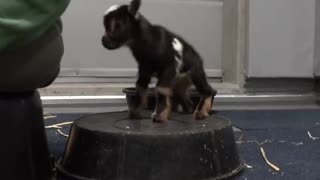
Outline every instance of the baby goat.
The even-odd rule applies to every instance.
[[[152,77],[157,77],[156,91],[157,99],[155,111],[152,115],[152,119],[156,122],[167,121],[171,111],[171,98],[173,95],[179,99],[184,109],[189,112],[194,110],[193,104],[188,95],[188,89],[193,83],[201,97],[194,113],[194,119],[203,119],[208,116],[209,111],[212,108],[213,98],[216,93],[210,86],[207,81],[207,77],[203,65],[202,59],[195,49],[181,37],[175,34],[164,27],[152,24],[142,15],[138,11],[142,0],[132,0],[130,5],[112,6],[104,13],[104,23],[105,33],[102,38],[102,43],[105,48],[111,50],[117,49],[123,46],[129,47],[138,64],[138,78],[136,82],[136,88],[137,92],[134,102],[133,108],[129,110],[129,118],[136,119],[142,118],[142,112],[143,108],[146,103],[147,92],[148,86]]]

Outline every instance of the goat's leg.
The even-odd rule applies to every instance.
[[[129,118],[132,119],[141,119],[142,117],[142,112],[147,102],[147,98],[148,86],[150,82],[151,78],[151,77],[150,73],[144,72],[144,70],[139,68],[138,80],[136,82],[136,96],[134,97],[133,104],[132,108],[129,111]]]
[[[154,122],[162,122],[167,121],[170,115],[172,109],[171,104],[171,99],[173,92],[172,88],[174,80],[176,74],[176,70],[174,66],[167,66],[167,68],[162,72],[158,75],[158,81],[156,87],[156,94],[157,98],[155,110],[153,114],[152,113],[152,118]]]
[[[196,70],[198,71],[192,71],[190,75],[191,75],[191,78],[196,88],[200,94],[201,96],[200,100],[198,104],[194,113],[194,117],[195,119],[200,120],[205,118],[209,116],[209,112],[211,109],[213,105],[213,102],[214,96],[216,93],[216,91],[212,89],[207,80],[207,77],[205,73],[203,68],[200,68]]]
[[[190,113],[194,111],[194,105],[191,100],[189,96],[189,89],[192,84],[192,80],[190,78],[188,73],[184,73],[176,76],[173,89],[174,89],[174,95],[180,102],[182,106],[184,112],[186,112]]]

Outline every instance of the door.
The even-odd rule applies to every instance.
[[[315,36],[315,4],[316,0],[250,0],[249,11],[249,30],[248,34],[249,44],[248,54],[247,77],[260,78],[313,78],[314,72],[314,54],[315,48],[314,44]]]

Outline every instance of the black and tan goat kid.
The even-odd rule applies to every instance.
[[[152,115],[152,119],[156,122],[162,122],[168,120],[171,110],[171,97],[176,96],[180,101],[184,109],[189,112],[194,110],[193,104],[188,95],[189,87],[193,84],[201,96],[201,98],[195,110],[194,115],[194,119],[203,119],[207,117],[212,107],[213,102],[213,98],[217,91],[212,89],[207,80],[207,76],[204,70],[203,64],[203,60],[194,48],[180,36],[159,25],[155,25],[151,23],[138,11],[141,4],[141,0],[132,0],[129,5],[115,5],[110,7],[104,14],[104,22],[105,33],[102,38],[102,43],[105,48],[111,50],[119,49],[124,46],[128,47],[131,51],[138,65],[138,78],[136,82],[136,89],[137,91],[133,107],[129,112],[130,118],[135,119],[142,118],[142,111],[146,103],[148,86],[152,77],[157,77],[156,91],[157,99],[155,111]]]

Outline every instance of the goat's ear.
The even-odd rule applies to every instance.
[[[129,12],[135,17],[136,17],[141,4],[141,0],[132,0],[129,6]]]

